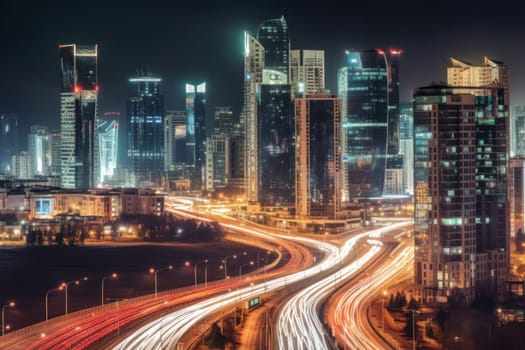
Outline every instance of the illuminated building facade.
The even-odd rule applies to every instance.
[[[61,174],[61,135],[59,131],[54,131],[50,133],[51,160],[50,158],[50,175],[55,176],[60,176]]]
[[[186,156],[186,134],[187,130],[186,125],[187,118],[186,111],[166,111],[165,126],[165,168],[167,171],[174,170],[177,164],[181,164],[185,162]]]
[[[292,96],[293,98],[307,94],[312,94],[322,92],[325,88],[325,67],[324,50],[290,50],[290,83],[292,87]]]
[[[226,187],[230,175],[230,158],[231,160],[230,148],[231,144],[229,135],[217,133],[207,139],[206,146],[206,191],[214,191],[219,188]]]
[[[4,173],[6,174],[11,173],[11,164],[12,156],[18,153],[18,116],[15,114],[9,113],[7,114],[0,114],[0,173]]]
[[[342,108],[341,100],[326,94],[315,94],[300,98],[296,98],[294,102],[296,139],[295,158],[296,167],[295,176],[295,183],[296,217],[303,219],[312,218],[338,219],[341,211],[341,194],[340,187],[342,180],[341,128]]]
[[[338,95],[343,101],[343,107],[344,169],[343,200],[347,201],[362,198],[377,198],[382,196],[384,187],[387,156],[397,154],[399,150],[399,85],[398,62],[401,51],[391,49],[387,54],[382,50],[347,51],[347,65],[338,71]]]
[[[260,25],[257,32],[257,40],[264,48],[264,68],[282,73],[286,76],[286,81],[282,82],[285,84],[288,83],[289,75],[289,64],[290,44],[288,34],[287,24],[283,15],[282,18],[265,20]]]
[[[161,180],[161,176],[164,171],[164,101],[163,96],[160,92],[160,87],[161,79],[149,76],[141,76],[129,79],[134,89],[134,95],[128,99],[128,120],[129,124],[128,129],[128,154],[131,164],[131,169],[130,182],[136,187],[140,187],[149,186],[153,183],[159,184]]]
[[[402,103],[400,106],[400,129],[399,152],[403,157],[403,180],[404,194],[413,195],[414,191],[413,168],[414,170],[414,155],[413,132],[413,103]]]
[[[28,152],[23,151],[19,153],[12,156],[11,169],[11,174],[17,179],[28,179],[32,178],[31,170],[31,158]]]
[[[206,83],[204,82],[197,85],[190,84],[186,84],[186,113],[187,119],[186,126],[187,130],[186,139],[186,166],[193,167],[192,176],[192,189],[197,190],[202,190],[205,183],[204,177],[205,175],[205,168],[206,132]]]
[[[98,45],[84,45],[70,44],[59,46],[62,77],[61,98],[61,182],[62,188],[86,189],[94,186],[95,182],[95,125],[96,121],[98,88],[97,81],[97,69]]]
[[[254,202],[258,201],[259,195],[258,170],[258,136],[257,131],[258,121],[257,98],[257,88],[262,82],[262,75],[264,66],[265,50],[256,38],[245,32],[244,35],[244,99],[240,122],[244,129],[244,173],[246,196],[248,200]]]
[[[513,107],[512,113],[513,129],[513,141],[514,141],[512,149],[515,156],[525,157],[525,105],[518,105]]]
[[[30,132],[28,136],[28,151],[30,159],[31,169],[31,176],[45,176],[50,175],[51,157],[51,138],[47,127],[35,125],[30,127]]]
[[[508,240],[507,168],[509,115],[505,89],[500,87],[454,87],[447,85],[433,85],[416,89],[414,97],[415,217],[414,235],[415,251],[415,279],[419,300],[426,302],[453,300],[468,303],[484,293],[499,293],[503,291],[509,265]]]
[[[97,131],[98,153],[98,183],[104,183],[113,178],[114,172],[117,166],[118,140],[118,136],[120,117],[120,112],[106,112],[97,119]]]

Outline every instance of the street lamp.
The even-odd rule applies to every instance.
[[[382,302],[382,329],[383,333],[385,332],[384,323],[384,310],[385,306],[384,305],[385,299],[387,296],[387,291],[385,290],[383,291]]]
[[[255,262],[251,261],[247,264],[243,264],[239,266],[239,278],[241,278],[242,274],[242,267],[245,266],[252,266],[255,264],[253,263]]]
[[[81,280],[74,280],[72,281],[64,282],[60,285],[65,289],[65,315],[69,314],[68,313],[68,286],[71,284],[79,285],[80,281]],[[84,278],[80,279],[86,281],[87,279],[87,277],[82,277]]]
[[[227,272],[227,260],[228,258],[232,258],[236,259],[238,255],[244,254],[242,255],[247,255],[247,252],[241,252],[243,253],[239,253],[227,256],[224,259],[224,263],[225,279],[226,279],[228,275]]]
[[[106,277],[103,277],[101,283],[101,305],[104,305],[104,281],[108,279],[114,279],[118,277],[117,273],[112,273],[112,274]]]
[[[45,311],[46,317],[45,319],[47,322],[48,318],[48,296],[50,292],[55,291],[60,291],[64,289],[63,285],[60,285],[59,287],[48,290],[45,294]]]
[[[198,289],[197,288],[197,268],[199,264],[206,264],[205,267],[205,289],[207,289],[207,269],[208,259],[206,259],[204,260],[194,264],[194,290]]]
[[[157,276],[158,272],[165,270],[172,270],[174,266],[170,265],[169,266],[162,268],[158,269],[150,268],[149,272],[153,274],[154,274],[154,282],[155,294],[155,298],[157,298]]]
[[[5,309],[8,307],[13,307],[15,306],[15,302],[12,301],[7,304],[3,306],[2,307],[2,336],[4,336],[5,324]]]

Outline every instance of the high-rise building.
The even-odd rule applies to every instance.
[[[11,164],[12,156],[18,153],[18,115],[11,113],[1,114],[0,115],[0,173],[11,173]]]
[[[202,190],[205,183],[205,162],[206,158],[205,154],[206,148],[206,82],[195,85],[191,84],[186,84],[186,114],[187,118],[186,153],[186,165],[193,168],[191,179],[192,189],[197,190]]]
[[[260,25],[257,32],[257,40],[264,48],[264,68],[276,72],[283,73],[286,78],[286,81],[282,81],[283,84],[287,84],[289,80],[289,67],[290,63],[289,58],[290,44],[288,36],[288,31],[287,24],[283,15],[281,18],[265,20]]]
[[[502,62],[484,57],[482,63],[478,66],[450,57],[451,64],[447,69],[447,84],[454,86],[480,87],[496,84],[503,87],[507,93],[509,89],[509,83],[508,66]]]
[[[213,191],[226,186],[230,175],[230,136],[220,133],[216,133],[208,138],[206,144],[206,191]]]
[[[525,157],[525,105],[517,105],[513,107],[511,120],[514,122],[510,125],[513,125],[513,134],[512,132],[513,137],[511,141],[513,142],[512,149],[512,155],[520,156],[521,157]]]
[[[119,144],[118,143],[118,137],[120,118],[120,112],[106,112],[97,119],[97,137],[98,147],[97,151],[98,155],[98,183],[104,183],[107,181],[112,179],[115,170],[117,166],[117,157]]]
[[[338,71],[338,96],[343,100],[343,131],[344,147],[343,166],[345,171],[343,189],[343,200],[347,201],[362,198],[374,198],[381,197],[383,193],[387,155],[397,155],[399,148],[399,86],[398,59],[401,50],[390,50],[387,54],[382,50],[366,50],[364,51],[347,51],[347,65]]]
[[[295,177],[295,186],[296,216],[301,219],[314,218],[339,219],[341,211],[341,193],[340,188],[343,174],[341,165],[342,161],[341,147],[342,129],[341,131],[342,104],[341,100],[326,94],[319,93],[301,98],[296,98],[294,103],[295,113],[296,146],[295,151],[296,166]]]
[[[234,124],[233,119],[233,114],[232,107],[216,106],[214,116],[214,133],[219,134],[227,135],[231,135],[233,131]]]
[[[95,127],[97,111],[97,97],[98,93],[97,76],[97,69],[98,45],[84,45],[70,44],[59,46],[62,77],[61,99],[61,185],[65,188],[71,188],[86,189],[94,186],[95,182]]]
[[[187,120],[186,111],[166,111],[165,125],[166,123],[165,132],[165,170],[173,170],[176,164],[180,164],[185,163],[186,153],[186,124]]]
[[[61,137],[60,132],[54,131],[49,134],[50,140],[51,152],[50,167],[50,175],[55,176],[61,176]]]
[[[251,35],[246,32],[244,34],[244,100],[240,123],[244,129],[244,174],[246,194],[247,199],[253,202],[258,201],[259,192],[258,173],[258,154],[257,131],[258,121],[257,98],[257,86],[262,83],[262,75],[264,66],[265,50],[263,46]]]
[[[161,79],[156,77],[148,76],[141,76],[129,79],[134,89],[134,93],[128,100],[128,148],[128,155],[131,162],[131,177],[130,182],[136,187],[148,186],[152,183],[159,184],[164,170],[164,101],[163,96],[160,92],[160,87]]]
[[[30,172],[32,177],[37,176],[45,176],[50,175],[51,157],[51,138],[47,127],[43,126],[34,125],[30,127],[30,132],[28,136],[28,152],[30,159],[31,168]]]
[[[425,302],[434,302],[446,299],[469,303],[483,293],[503,292],[509,266],[508,245],[508,222],[509,214],[507,200],[508,114],[507,92],[502,87],[454,87],[447,85],[433,85],[416,89],[414,94],[415,176],[415,220],[414,233],[415,255],[415,280],[419,299]]]
[[[12,156],[11,173],[16,179],[28,179],[32,178],[31,171],[31,160],[30,156],[28,152],[23,151],[19,153]]]
[[[325,88],[325,69],[324,50],[290,50],[290,82],[292,89],[292,96],[293,98],[307,94],[313,94],[318,92],[322,92]]]
[[[403,181],[404,193],[410,195],[414,194],[413,168],[414,156],[413,131],[413,103],[400,103],[400,131],[399,152],[403,157]]]
[[[517,252],[523,252],[523,245],[521,244],[525,238],[525,157],[516,157],[510,159],[509,166],[509,174],[508,178],[509,184],[509,189],[510,215],[509,244],[511,253]]]
[[[294,142],[295,132],[294,120],[292,113],[290,84],[274,84],[271,80],[265,81],[263,75],[263,84],[258,85],[257,92],[258,122],[257,127],[258,171],[257,175],[259,187],[258,200],[259,204],[272,206],[279,205],[289,205],[295,203],[295,146]]]

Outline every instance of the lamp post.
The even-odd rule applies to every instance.
[[[382,329],[383,333],[385,333],[384,322],[384,310],[385,306],[384,305],[385,299],[387,295],[387,291],[385,290],[383,291],[382,300]]]
[[[206,259],[204,260],[199,262],[195,264],[194,265],[194,290],[198,289],[197,288],[197,268],[199,264],[206,264],[205,269],[205,289],[207,289],[207,267],[208,259]]]
[[[12,301],[7,304],[3,306],[2,307],[2,336],[4,336],[5,324],[5,309],[8,307],[13,307],[15,306],[15,302]]]
[[[71,284],[79,285],[80,281],[81,280],[74,280],[72,281],[64,282],[63,281],[62,286],[65,290],[65,315],[69,314],[68,313],[68,286]],[[86,281],[87,279],[87,277],[82,277],[84,278],[80,279]]]
[[[56,291],[60,291],[64,289],[64,287],[65,286],[61,285],[59,287],[48,290],[45,295],[45,319],[47,322],[48,318],[48,296],[50,292]]]
[[[155,298],[157,298],[157,276],[158,272],[165,270],[172,270],[174,266],[170,265],[169,266],[162,268],[157,269],[151,268],[150,268],[149,272],[153,274],[154,274],[154,284],[155,294]]]
[[[224,259],[224,263],[225,279],[226,279],[228,275],[227,272],[227,260],[228,258],[232,258],[236,259],[238,255],[247,255],[246,251],[241,253],[239,253],[227,256]]]
[[[101,305],[104,305],[104,281],[108,279],[113,279],[118,277],[117,273],[113,273],[110,275],[102,278],[101,285]]]
[[[242,276],[242,267],[245,266],[252,266],[255,264],[253,263],[255,262],[251,261],[247,264],[243,264],[239,266],[239,278],[243,277]]]

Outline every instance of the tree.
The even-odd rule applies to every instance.
[[[411,310],[419,310],[420,308],[420,307],[417,301],[413,298],[411,298],[407,306],[408,309]]]
[[[394,296],[393,293],[391,293],[389,303],[389,308],[394,308],[395,306]]]
[[[443,332],[445,329],[445,322],[449,320],[450,316],[450,312],[444,310],[440,308],[437,314],[436,319],[440,327],[440,330]]]
[[[222,334],[220,328],[217,323],[213,323],[211,327],[210,335],[207,339],[207,345],[211,348],[219,348],[224,349],[224,347],[227,341],[227,338],[223,335]]]
[[[414,337],[414,335],[413,331],[415,331],[415,337],[417,338],[419,334],[417,324],[417,320],[416,313],[412,311],[410,311],[406,313],[406,322],[404,327],[403,330],[406,336],[410,338]],[[415,321],[414,317],[416,317]]]

